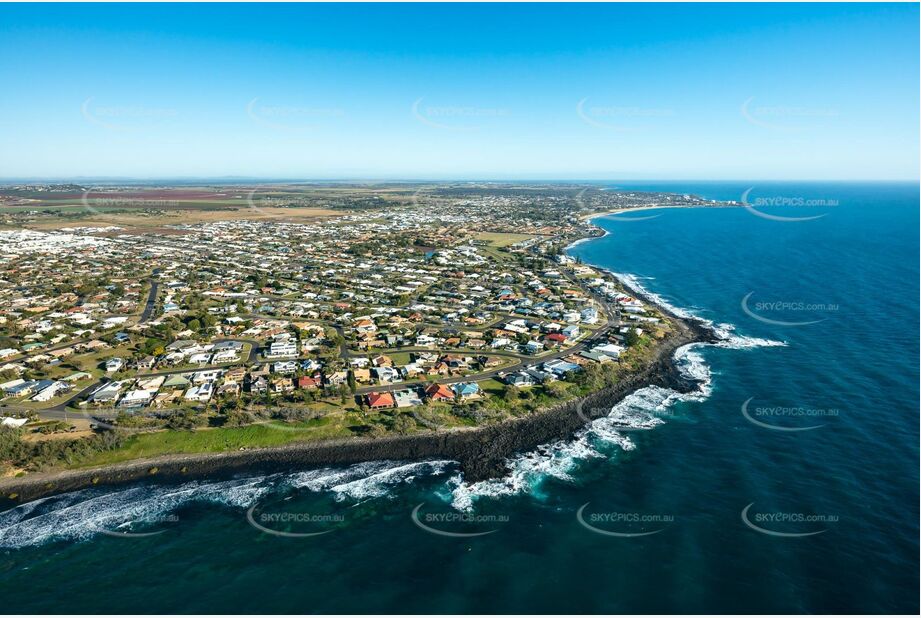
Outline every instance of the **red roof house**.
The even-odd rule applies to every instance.
[[[374,409],[387,408],[391,408],[395,406],[393,395],[388,392],[380,393],[372,392],[367,397],[368,404],[370,408]]]
[[[308,376],[303,376],[297,379],[297,384],[298,388],[303,389],[312,389],[320,387],[320,379]]]
[[[448,386],[441,384],[432,384],[425,389],[425,393],[428,398],[435,401],[454,401],[454,393]]]

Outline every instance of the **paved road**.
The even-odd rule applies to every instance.
[[[42,348],[27,354],[20,354],[4,359],[7,362],[17,362],[26,360],[33,357],[53,351],[70,347],[97,339],[99,335],[90,336],[66,341],[48,347]],[[159,284],[152,278],[150,279],[151,287],[144,309],[138,319],[138,324],[146,322],[150,317],[156,306],[156,300]],[[153,275],[159,274],[159,269],[154,269]],[[77,306],[82,305],[83,299],[80,299]]]
[[[159,290],[159,283],[151,278],[150,282],[151,286],[146,303],[138,322],[140,324],[147,322],[151,317],[156,307],[158,290]]]
[[[571,347],[555,351],[549,354],[532,357],[528,356],[516,355],[523,359],[517,364],[463,377],[453,376],[419,383],[409,382],[364,387],[357,389],[356,394],[362,394],[399,390],[409,387],[415,387],[428,382],[443,384],[461,381],[480,381],[494,378],[501,374],[513,373],[527,366],[544,362],[578,353],[583,350],[590,344],[601,340],[611,330],[620,326],[619,311],[610,304],[607,299],[596,294],[570,273],[566,273],[566,278],[594,299],[601,305],[607,319],[606,323],[596,330],[584,340]],[[511,353],[501,354],[497,352],[484,352],[484,354],[505,355],[515,355]]]
[[[37,413],[42,419],[60,419],[73,418],[81,414],[66,410],[71,404],[83,398],[95,389],[110,380],[99,380],[76,392],[65,400],[52,407],[38,410],[29,410]],[[222,369],[227,368],[228,364],[223,365],[214,365],[192,368],[161,370],[137,375],[134,378],[142,378],[173,375],[212,369]],[[223,338],[215,340],[215,343],[226,341],[238,341],[250,344],[249,356],[239,362],[249,363],[259,348],[260,344],[257,340],[238,338]],[[257,364],[264,364],[269,361],[257,361]],[[5,408],[9,412],[16,408]],[[104,415],[94,414],[103,417]],[[5,410],[1,406],[0,410]]]
[[[570,347],[539,356],[523,356],[521,361],[513,365],[508,365],[491,370],[461,377],[455,376],[441,378],[419,382],[404,382],[385,385],[362,387],[355,391],[359,394],[399,390],[409,387],[413,387],[434,382],[440,384],[460,382],[482,381],[494,378],[501,374],[513,373],[528,366],[537,364],[575,354],[586,348],[587,345],[598,340],[610,327],[606,326],[594,332],[592,337]]]
[[[519,358],[518,363],[462,377],[452,376],[428,380],[361,387],[356,390],[357,395],[373,392],[390,392],[433,382],[443,384],[461,381],[481,381],[491,379],[503,374],[516,372],[528,366],[578,353],[586,348],[588,344],[601,340],[611,329],[620,325],[619,310],[615,308],[603,297],[596,294],[571,273],[561,269],[566,279],[583,291],[600,304],[607,319],[605,324],[591,333],[589,337],[573,346],[538,356],[530,356],[504,351],[469,351],[413,347],[390,349],[375,353],[393,353],[419,351],[465,354],[479,354]],[[51,408],[36,411],[42,418],[61,419],[68,417],[67,407],[104,382],[100,381],[85,388],[63,402]],[[350,357],[367,355],[348,351],[342,327],[329,321],[304,319],[303,321],[333,327],[343,340],[338,356],[346,362]],[[222,368],[226,365],[149,372],[137,377],[151,377]],[[260,344],[256,339],[223,338],[215,341],[238,341],[249,343],[251,347],[248,357],[240,362],[250,363],[257,354]],[[152,286],[141,322],[148,318],[156,299],[156,282],[151,280]],[[271,319],[294,319],[245,313],[243,317],[257,317]],[[254,364],[266,364],[273,361],[256,360]],[[71,419],[75,413],[70,412]]]

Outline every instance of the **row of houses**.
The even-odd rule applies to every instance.
[[[460,382],[452,384],[431,384],[425,387],[413,387],[399,390],[369,393],[365,398],[366,405],[372,409],[405,408],[421,405],[425,402],[449,402],[456,401],[461,402],[473,400],[482,397],[482,392],[477,382]]]

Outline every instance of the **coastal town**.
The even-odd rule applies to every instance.
[[[0,420],[24,440],[44,443],[114,432],[147,442],[153,453],[166,447],[165,436],[221,431],[225,447],[248,448],[247,439],[226,432],[254,426],[289,440],[404,434],[470,427],[514,418],[615,383],[643,364],[651,347],[670,333],[669,318],[625,288],[613,275],[566,255],[566,246],[603,233],[589,218],[609,212],[667,205],[711,205],[695,197],[577,188],[461,185],[330,192],[222,189],[219,194],[240,202],[205,212],[150,208],[154,198],[135,199],[135,209],[113,207],[121,189],[58,188],[60,195],[88,208],[74,212],[33,208],[28,203],[55,189],[31,186],[12,187],[0,197],[10,206],[0,233]],[[59,460],[28,465],[21,461],[7,466],[8,474],[60,464]]]

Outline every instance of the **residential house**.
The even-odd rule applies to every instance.
[[[214,386],[213,382],[205,382],[198,385],[190,387],[185,393],[184,398],[189,401],[206,402],[210,400],[214,391]]]
[[[294,382],[291,378],[283,377],[276,377],[271,380],[270,385],[271,391],[276,394],[281,393],[288,393],[294,391]]]
[[[560,378],[563,378],[567,373],[580,371],[581,369],[578,365],[558,359],[554,359],[543,363],[542,369],[555,375]]]
[[[139,408],[148,405],[152,400],[156,394],[156,390],[150,390],[138,389],[136,390],[129,391],[118,401],[118,407],[123,408]]]
[[[542,351],[544,347],[542,343],[538,341],[534,340],[530,340],[525,344],[524,349],[527,354],[537,354]]]
[[[261,375],[259,376],[251,376],[249,384],[249,391],[254,394],[264,394],[268,391],[269,383],[266,376]]]
[[[561,331],[563,335],[570,339],[574,339],[578,337],[581,333],[580,328],[576,325],[568,325]]]
[[[481,391],[479,385],[474,382],[465,382],[463,383],[456,383],[451,387],[457,398],[462,401],[472,399],[479,398],[481,395]]]
[[[314,390],[320,387],[321,383],[321,379],[318,377],[306,376],[302,376],[297,379],[297,387],[300,389],[310,390]]]
[[[284,341],[276,341],[272,343],[268,351],[266,351],[265,356],[270,359],[296,357],[298,353],[297,341]]]
[[[394,396],[395,404],[397,408],[404,408],[422,405],[422,401],[419,396],[418,392],[414,389],[405,389],[407,390],[395,391]]]
[[[536,380],[531,375],[523,371],[521,372],[515,373],[505,376],[504,381],[506,384],[518,387],[529,387],[536,384]]]
[[[293,361],[284,361],[280,362],[277,362],[272,365],[272,372],[282,375],[292,375],[296,372],[297,368],[297,364]]]
[[[177,388],[184,389],[190,386],[191,382],[186,378],[179,374],[175,374],[168,377],[162,386],[165,388]]]
[[[62,381],[54,381],[41,389],[36,388],[36,394],[32,398],[33,401],[42,402],[48,401],[59,394],[67,391],[72,388],[70,384]]]
[[[367,396],[367,404],[372,409],[393,408],[396,403],[392,394],[387,392],[380,393],[373,392]]]
[[[433,401],[454,401],[455,397],[454,391],[446,385],[432,383],[425,390],[426,397]]]
[[[91,395],[89,399],[92,403],[99,404],[114,403],[117,399],[122,388],[128,382],[122,381],[113,381],[104,384],[97,388]]]
[[[391,366],[383,366],[381,367],[377,367],[373,370],[376,378],[381,382],[385,382],[389,383],[401,381],[402,377],[399,369]]]

